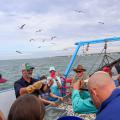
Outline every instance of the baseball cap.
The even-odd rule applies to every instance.
[[[109,73],[111,71],[110,67],[106,66],[102,68],[102,71]]]
[[[56,71],[54,66],[53,66],[49,68],[49,72],[52,71]]]
[[[36,68],[32,66],[28,63],[24,63],[23,65],[22,63],[22,70],[30,70]]]

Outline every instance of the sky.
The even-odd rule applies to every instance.
[[[90,40],[111,37],[120,37],[120,1],[118,0],[0,0],[0,39],[1,43],[0,50],[0,59],[15,59],[34,58],[47,57],[64,55],[68,55],[72,54],[75,48],[75,42]],[[112,45],[111,48],[112,51],[118,51],[120,47],[120,42],[116,43],[116,47]],[[95,48],[93,51],[95,52]]]

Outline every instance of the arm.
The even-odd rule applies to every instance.
[[[56,95],[51,92],[50,91],[50,96],[54,98],[58,98],[59,100],[63,101],[63,97],[60,97]]]
[[[61,84],[60,83],[57,79],[56,81],[58,88],[61,88]]]
[[[80,114],[84,113],[87,114],[92,113],[96,113],[97,110],[96,109],[92,102],[91,98],[82,99],[79,93],[79,90],[73,90],[72,93],[72,103],[73,111],[78,113],[82,113]]]
[[[22,88],[20,88],[20,93],[19,91],[20,96],[25,94],[28,93],[26,89],[26,87]]]
[[[61,88],[61,81],[59,77],[56,77],[55,80],[59,89]]]
[[[55,107],[59,105],[54,102],[46,100],[40,97],[39,97],[41,101],[45,104],[54,106]]]
[[[72,99],[72,103],[73,111],[79,113],[86,113],[84,114],[91,113],[95,113],[96,111],[96,109],[94,105],[93,104],[88,92],[81,91],[81,94],[79,93],[82,86],[82,81],[80,80],[81,81],[77,81],[77,82],[73,84]]]
[[[45,84],[43,90],[45,93],[49,88],[48,84]]]
[[[0,120],[6,120],[2,112],[0,110]]]
[[[16,97],[18,97],[27,93],[32,93],[36,90],[35,89],[32,85],[27,86],[29,87],[24,87],[20,84],[19,83],[15,83],[14,86]]]
[[[17,97],[26,93],[27,93],[26,88],[27,87],[24,87],[18,83],[15,83],[14,86],[16,97]]]

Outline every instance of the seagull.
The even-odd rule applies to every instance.
[[[41,48],[41,46],[38,46],[38,48]]]
[[[50,43],[54,45],[57,43]]]
[[[24,25],[20,26],[20,29],[23,29],[26,24],[22,24]]]
[[[15,51],[18,52],[16,53],[23,54],[23,53],[19,51]]]
[[[100,24],[104,24],[104,22],[97,22]]]
[[[30,42],[35,41],[35,39],[31,39],[29,40]]]
[[[80,13],[85,13],[83,11],[79,10],[74,10],[75,12]]]
[[[56,38],[56,36],[52,36],[51,39],[52,40]]]
[[[68,47],[66,48],[62,49],[65,51],[73,49],[73,47]]]
[[[35,32],[42,32],[42,29],[40,29]]]
[[[43,39],[42,42],[45,42],[47,40]]]

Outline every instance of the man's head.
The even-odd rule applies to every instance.
[[[22,64],[22,73],[23,77],[30,78],[32,77],[32,75],[34,67],[29,64],[30,63],[24,63],[26,64]]]
[[[107,72],[112,78],[112,75],[111,68],[107,66],[106,66],[102,68],[102,71]]]
[[[85,68],[81,65],[78,65],[77,68],[74,68],[73,71],[75,71],[77,76],[80,77],[83,75],[84,71],[86,71],[86,69],[83,69]]]
[[[104,101],[110,96],[112,92],[115,88],[115,85],[113,81],[109,75],[108,73],[101,71],[97,71],[99,72],[94,73],[90,78],[88,82],[88,88],[94,103],[97,109],[98,108],[99,108],[103,101]]]
[[[49,68],[50,75],[51,77],[55,77],[55,75],[56,71],[54,66],[53,66]]]

